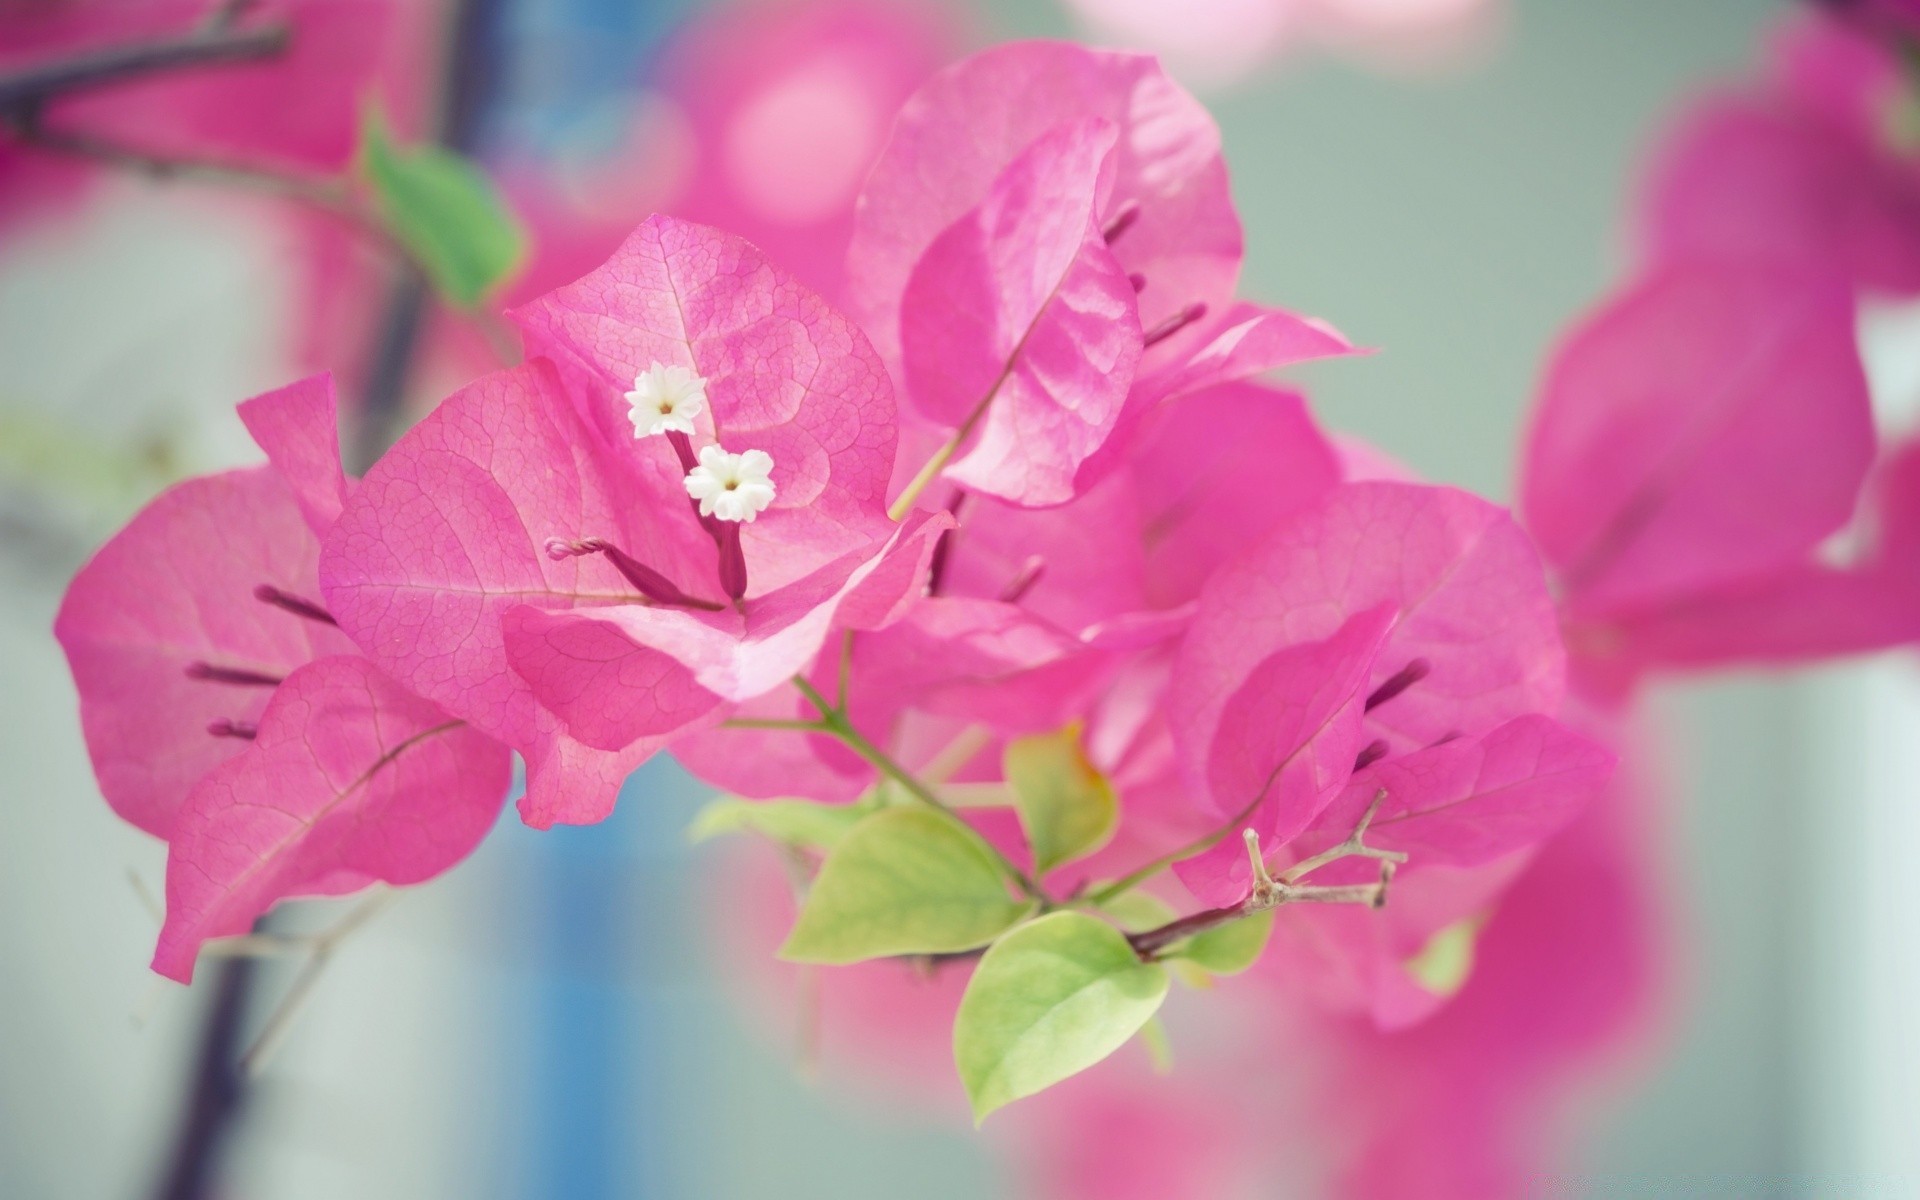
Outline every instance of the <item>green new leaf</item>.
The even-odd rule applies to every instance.
[[[1111,838],[1119,816],[1112,785],[1087,760],[1081,747],[1078,725],[1054,733],[1021,738],[1009,743],[1004,756],[1004,775],[1013,788],[1016,808],[1033,853],[1036,875],[1095,852]]]
[[[1209,929],[1195,936],[1178,951],[1180,957],[1204,968],[1215,975],[1235,975],[1251,967],[1265,949],[1273,928],[1275,910],[1267,909],[1235,921]]]
[[[1177,919],[1179,914],[1171,905],[1153,894],[1136,889],[1120,895],[1099,905],[1100,910],[1108,915],[1127,932],[1138,933],[1168,924]]]
[[[369,106],[363,118],[358,162],[361,176],[370,188],[378,213],[388,230],[422,266],[436,290],[453,305],[471,309],[508,277],[521,262],[526,243],[525,232],[491,181],[473,162],[450,150],[432,145],[401,147],[394,144],[379,109]]]
[[[1162,1021],[1157,1015],[1149,1019],[1141,1031],[1141,1037],[1155,1072],[1160,1075],[1169,1075],[1175,1066],[1171,1041]]]
[[[791,845],[832,850],[854,826],[874,810],[861,804],[826,804],[807,800],[791,799],[756,802],[728,796],[708,804],[696,816],[688,831],[689,839],[696,843],[732,833],[753,832]]]
[[[982,947],[1030,914],[1034,905],[1011,899],[1001,868],[977,836],[937,811],[919,807],[886,809],[865,818],[844,834],[824,862],[780,956],[790,961],[841,964],[884,956],[954,952]]]
[[[1470,917],[1447,926],[1435,933],[1415,955],[1405,961],[1404,966],[1417,983],[1426,990],[1440,997],[1451,997],[1463,986],[1471,973],[1475,958],[1476,941],[1481,919],[1477,917]]]
[[[1122,933],[1097,917],[1061,910],[1032,922],[999,939],[983,957],[962,998],[954,1029],[954,1058],[978,1122],[1004,1104],[1038,1092],[1101,1061],[1141,1030],[1162,1004],[1168,988],[1168,975],[1159,965],[1141,962]]]

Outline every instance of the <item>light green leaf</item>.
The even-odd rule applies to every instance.
[[[1170,1039],[1163,1021],[1156,1015],[1148,1020],[1141,1030],[1141,1038],[1147,1050],[1155,1072],[1161,1075],[1170,1075],[1174,1066],[1174,1057]]]
[[[1407,971],[1421,987],[1438,996],[1450,997],[1459,991],[1470,975],[1474,963],[1477,935],[1482,920],[1477,917],[1471,917],[1446,926],[1434,934],[1416,954],[1403,963]]]
[[[1141,962],[1122,933],[1097,917],[1062,910],[1040,918],[1000,938],[983,957],[962,998],[954,1029],[955,1060],[978,1122],[1006,1103],[1038,1092],[1101,1061],[1138,1032],[1161,1006],[1168,988],[1168,974],[1156,964]]]
[[[1080,731],[1077,724],[1059,732],[1016,739],[1008,745],[1004,758],[1004,775],[1014,790],[1016,808],[1034,855],[1036,875],[1094,852],[1111,839],[1119,815],[1115,795],[1109,781],[1087,760],[1080,746]]]
[[[790,961],[841,964],[894,955],[957,952],[983,946],[1030,914],[1034,905],[1011,899],[999,865],[976,835],[933,809],[890,808],[866,817],[846,833],[825,860],[780,956]]]
[[[1215,975],[1235,975],[1251,967],[1265,948],[1273,928],[1274,910],[1267,909],[1235,921],[1209,929],[1193,937],[1177,952],[1179,956],[1204,968]]]
[[[1136,889],[1122,894],[1099,905],[1100,909],[1111,917],[1128,933],[1137,933],[1167,925],[1179,917],[1171,905],[1153,894]]]
[[[694,843],[729,834],[749,831],[792,845],[832,850],[847,832],[874,810],[862,804],[830,804],[798,799],[750,801],[736,797],[724,797],[708,804],[697,814],[687,833]]]
[[[484,173],[469,159],[436,145],[395,146],[379,108],[369,106],[362,120],[359,171],[372,193],[376,209],[390,232],[422,266],[436,290],[456,307],[472,308],[507,278],[521,262],[526,246],[525,232],[502,196]]]

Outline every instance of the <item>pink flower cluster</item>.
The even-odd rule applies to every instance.
[[[1913,452],[1880,456],[1853,329],[1856,288],[1920,289],[1920,236],[1908,163],[1885,144],[1884,98],[1853,67],[1808,68],[1784,94],[1717,107],[1669,157],[1655,186],[1646,270],[1570,335],[1548,369],[1523,460],[1520,520],[1473,494],[1417,481],[1320,429],[1299,393],[1256,381],[1277,367],[1361,353],[1327,323],[1237,297],[1243,241],[1213,120],[1149,58],[1036,41],[993,48],[934,76],[906,102],[856,204],[843,313],[746,240],[681,219],[648,218],[601,267],[512,311],[528,357],[456,391],[356,482],[340,470],[331,384],[314,378],[241,406],[269,465],[183,483],[142,511],[76,578],[59,617],[101,786],[117,813],[169,843],[166,916],[154,968],[184,981],[206,940],[243,932],[279,899],[426,880],[466,856],[498,815],[515,753],[527,768],[520,815],[535,827],[602,820],[631,770],[664,748],[705,782],[745,797],[853,803],[898,770],[941,788],[999,784],[1008,741],[1069,728],[1121,799],[1118,832],[1099,852],[1032,880],[1051,902],[1135,884],[1184,910],[1239,904],[1263,874],[1314,859],[1365,825],[1370,849],[1404,858],[1386,906],[1289,907],[1232,1009],[1241,1023],[1208,1098],[1257,1086],[1257,1061],[1295,1064],[1362,1148],[1350,1159],[1307,1143],[1335,1117],[1303,1113],[1299,1149],[1354,1195],[1486,1195],[1511,1185],[1528,1091],[1634,1024],[1649,975],[1631,791],[1612,779],[1620,711],[1640,679],[1665,668],[1800,660],[1920,639]],[[1037,1105],[1036,1171],[1063,1195],[1210,1194],[1270,1165],[1273,1126],[1183,1117],[1177,1092],[1115,1063]],[[877,1056],[906,1062],[945,1037],[964,966],[941,967],[930,984],[884,961],[837,972],[828,994]],[[1024,873],[1037,864],[1008,809],[964,809],[982,837]],[[1331,861],[1314,883],[1367,885],[1378,861]],[[1432,962],[1462,940],[1480,963],[1469,978]],[[1828,49],[1891,69],[1854,33]],[[1409,1144],[1424,1147],[1418,1183],[1394,1173]]]
[[[907,105],[862,197],[849,270],[856,324],[735,237],[673,219],[650,218],[600,270],[515,310],[530,358],[448,398],[352,488],[338,474],[325,384],[313,380],[244,409],[275,465],[240,477],[279,503],[199,480],[163,497],[81,574],[59,622],[84,692],[87,726],[114,803],[170,842],[170,916],[156,964],[183,978],[205,938],[240,931],[278,897],[421,879],[451,865],[487,825],[504,789],[503,745],[527,763],[523,817],[536,826],[604,818],[626,773],[665,746],[708,781],[746,795],[848,800],[876,782],[875,766],[820,734],[728,726],[806,716],[801,680],[844,691],[853,728],[912,770],[969,737],[956,782],[994,771],[1003,739],[1080,722],[1088,757],[1125,796],[1126,822],[1108,851],[1040,883],[1060,895],[1217,830],[1254,829],[1270,862],[1302,858],[1343,837],[1378,792],[1377,844],[1411,854],[1399,920],[1416,941],[1459,917],[1459,903],[1420,903],[1421,873],[1495,867],[1560,827],[1605,780],[1612,756],[1557,722],[1564,659],[1538,555],[1511,517],[1465,492],[1356,476],[1293,395],[1246,381],[1263,370],[1353,349],[1326,324],[1234,299],[1241,237],[1212,120],[1149,59],[1029,43],[992,50],[936,77]],[[1247,852],[1230,839],[1176,867],[1201,902],[1225,905],[1250,888]],[[1373,1007],[1421,1009],[1391,954],[1364,937],[1346,945]],[[1019,859],[1012,829],[985,827]]]

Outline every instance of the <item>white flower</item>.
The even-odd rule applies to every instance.
[[[676,431],[692,436],[695,432],[694,420],[706,409],[705,379],[682,367],[665,365],[657,362],[635,377],[633,389],[624,395],[631,407],[630,416],[637,438]]]
[[[762,450],[751,449],[739,454],[729,453],[717,445],[706,445],[699,452],[699,464],[685,476],[687,493],[699,503],[700,514],[727,521],[750,522],[773,502],[776,492],[769,475],[774,465],[772,457]]]

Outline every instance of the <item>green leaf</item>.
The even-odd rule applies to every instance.
[[[960,1003],[954,1030],[954,1058],[978,1122],[1004,1104],[1038,1092],[1101,1061],[1138,1032],[1161,1006],[1168,988],[1168,974],[1156,964],[1142,963],[1119,930],[1093,916],[1062,910],[1036,920],[1000,938],[984,956]]]
[[[1414,956],[1406,960],[1403,965],[1418,984],[1429,992],[1442,997],[1450,997],[1459,991],[1470,975],[1474,963],[1477,934],[1482,920],[1478,917],[1470,917],[1447,926],[1436,932]]]
[[[522,227],[489,178],[469,159],[435,144],[400,148],[392,141],[379,108],[370,106],[362,119],[359,171],[372,193],[376,209],[390,232],[424,269],[435,289],[453,305],[471,309],[507,278],[521,262],[527,241]]]
[[[1215,975],[1235,975],[1253,966],[1265,948],[1273,928],[1274,910],[1267,909],[1235,921],[1209,929],[1193,937],[1177,952],[1179,956],[1204,968]]]
[[[864,818],[842,837],[823,864],[780,956],[790,961],[841,964],[894,955],[958,952],[983,946],[1030,914],[1034,905],[1011,899],[1001,868],[976,834],[930,808],[890,808]]]
[[[1156,1073],[1162,1075],[1169,1075],[1175,1066],[1171,1042],[1164,1024],[1157,1015],[1148,1020],[1141,1030],[1141,1039],[1148,1052],[1150,1060]]]
[[[1122,894],[1099,905],[1100,910],[1110,916],[1128,933],[1136,933],[1160,927],[1178,919],[1178,914],[1171,905],[1157,896],[1137,889]]]
[[[732,833],[753,832],[792,845],[831,850],[859,822],[874,810],[869,806],[858,804],[828,804],[807,800],[789,799],[754,802],[735,797],[725,797],[709,803],[696,816],[688,831],[689,839],[696,843]]]
[[[1006,747],[1003,773],[1015,792],[1015,805],[1034,855],[1036,875],[1099,850],[1112,837],[1118,818],[1117,800],[1109,781],[1084,757],[1078,725],[1054,733],[1017,739]]]

